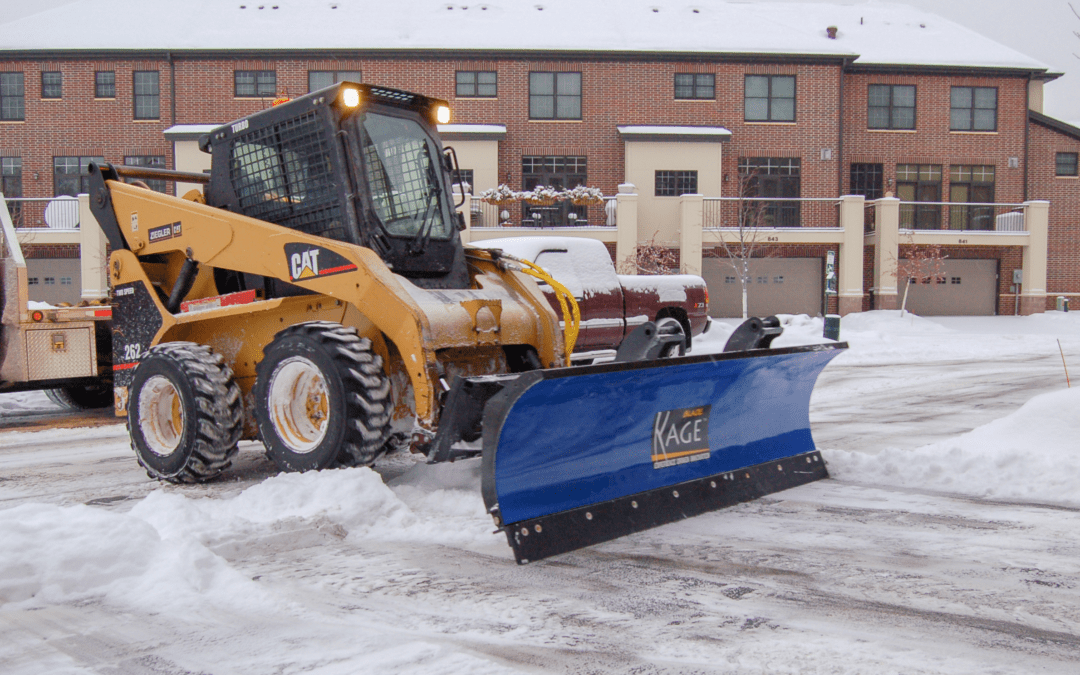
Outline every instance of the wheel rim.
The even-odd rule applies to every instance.
[[[168,456],[175,452],[181,443],[184,425],[184,411],[180,394],[174,384],[166,377],[158,375],[148,379],[140,391],[138,408],[140,429],[149,450],[159,456]]]
[[[278,438],[292,451],[299,454],[306,454],[313,451],[325,439],[329,421],[329,393],[326,380],[321,370],[311,361],[302,357],[291,357],[278,364],[271,377],[267,392],[270,421]]]

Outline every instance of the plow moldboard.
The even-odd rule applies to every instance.
[[[847,344],[835,344],[687,357],[660,361],[624,363],[526,373],[489,402],[485,415],[483,490],[488,509],[496,508],[519,563],[535,560],[703,513],[825,477],[826,471],[811,438],[808,409],[810,396],[819,373]]]

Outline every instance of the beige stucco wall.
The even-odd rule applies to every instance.
[[[175,170],[199,173],[210,170],[211,166],[212,156],[201,151],[196,140],[174,141],[175,163]],[[201,185],[190,183],[176,183],[176,194],[181,197],[192,189],[202,189]]]
[[[453,147],[457,155],[459,168],[473,171],[473,194],[477,194],[481,191],[494,188],[499,184],[498,175],[498,140],[477,141],[454,140],[444,142],[444,146]]]
[[[698,174],[698,193],[708,197],[721,197],[721,144],[717,142],[669,142],[625,141],[625,181],[637,186],[638,202],[638,241],[648,241],[657,233],[656,241],[679,247],[680,197],[655,197],[655,172],[659,170],[683,171],[696,170]]]

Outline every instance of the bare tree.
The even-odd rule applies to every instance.
[[[761,228],[765,218],[765,202],[753,199],[756,193],[755,171],[747,174],[739,174],[738,183],[738,193],[736,202],[737,212],[737,226],[733,232],[734,239],[729,241],[725,232],[720,239],[720,247],[726,255],[741,285],[742,318],[748,318],[748,288],[751,277],[748,264],[753,257],[760,257],[761,251],[766,245]]]
[[[898,278],[906,280],[901,308],[901,317],[905,314],[908,291],[913,283],[919,282],[936,284],[944,282],[944,262],[948,256],[943,253],[940,245],[915,245],[913,239],[913,235],[908,233],[908,251],[905,257],[897,261],[896,273]]]
[[[656,242],[658,230],[648,242],[638,244],[634,253],[619,263],[618,268],[619,273],[628,274],[670,275],[679,273],[676,256],[673,250]]]

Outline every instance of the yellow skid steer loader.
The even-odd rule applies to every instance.
[[[809,436],[808,399],[818,373],[843,345],[769,350],[780,329],[774,320],[751,320],[738,329],[725,354],[653,360],[684,337],[678,327],[644,324],[627,338],[614,364],[567,368],[576,330],[573,298],[563,289],[566,332],[533,277],[561,286],[529,262],[461,244],[452,187],[457,168],[453,150],[442,148],[435,126],[450,115],[446,102],[377,86],[343,82],[218,128],[200,142],[212,156],[211,175],[105,165],[91,167],[91,206],[111,244],[110,275],[113,298],[113,379],[116,413],[127,418],[134,451],[151,477],[181,483],[212,479],[228,466],[241,438],[261,439],[270,458],[285,472],[370,464],[382,453],[408,447],[437,462],[482,455],[484,502],[523,563],[820,478],[826,472]],[[177,199],[139,186],[139,178],[205,183],[205,188]]]

